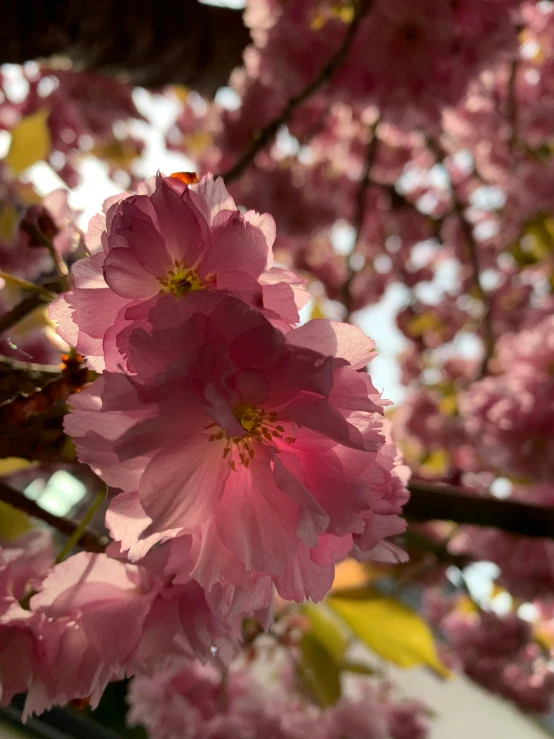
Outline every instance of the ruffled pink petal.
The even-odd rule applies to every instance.
[[[225,487],[225,492],[217,507],[215,515],[217,530],[224,545],[245,565],[245,569],[269,573],[277,573],[283,570],[290,555],[299,543],[296,534],[299,516],[298,507],[277,486],[267,458],[258,451],[248,469],[240,464],[228,477]]]
[[[128,299],[147,299],[159,293],[162,287],[158,278],[164,278],[171,264],[167,264],[160,268],[157,274],[150,273],[141,265],[139,258],[132,249],[121,248],[111,250],[104,263],[105,279],[111,289],[118,295]]]
[[[259,309],[266,307],[263,302],[262,289],[256,279],[247,273],[241,272],[228,272],[217,276],[217,289],[227,291],[235,295],[245,302]]]
[[[383,542],[387,537],[397,535],[404,532],[406,528],[406,521],[398,516],[394,515],[382,515],[370,512],[365,515],[366,521],[365,529],[362,534],[354,538],[354,542],[355,546],[353,552],[357,559],[364,560],[375,559],[379,552],[383,555],[390,556],[391,548],[392,545],[388,542]],[[401,552],[402,559],[398,559],[395,561],[406,561],[409,557],[401,550],[395,547],[392,550],[396,556],[397,552]],[[377,548],[380,543],[386,543],[390,545],[382,551]],[[384,561],[391,561],[387,559]]]
[[[329,401],[336,407],[342,410],[364,411],[372,413],[382,414],[382,407],[375,402],[368,394],[368,389],[364,374],[357,372],[350,366],[337,368],[334,373],[332,390],[329,395]],[[377,391],[375,391],[375,396],[378,396]]]
[[[94,288],[106,288],[103,272],[103,265],[105,258],[105,254],[101,252],[88,258],[80,259],[72,266],[71,271],[74,287],[79,289]]]
[[[281,417],[295,422],[320,433],[344,445],[362,449],[364,448],[362,436],[357,428],[348,423],[340,413],[324,399],[304,395],[289,403],[281,412]]]
[[[246,222],[238,213],[219,233],[205,255],[199,267],[199,275],[204,279],[229,272],[243,272],[257,278],[265,268],[268,257],[268,246],[263,232],[258,228]]]
[[[296,308],[299,310],[305,306],[310,301],[311,296],[307,289],[307,284],[306,280],[301,278],[296,272],[278,267],[272,267],[266,270],[260,275],[259,282],[263,285],[273,285],[283,283],[288,284],[293,291]]]
[[[41,592],[32,597],[32,609],[43,611],[54,617],[60,617],[71,611],[81,608],[98,598],[98,591],[93,592],[84,586],[93,583],[106,587],[106,591],[111,596],[115,590],[134,592],[136,587],[136,582],[129,576],[134,570],[133,566],[126,566],[101,554],[86,552],[81,552],[58,564],[43,582],[43,587]],[[67,594],[70,589],[74,589],[69,597]]]
[[[145,514],[137,492],[124,492],[114,497],[110,502],[106,515],[105,523],[113,539],[119,543],[122,552],[126,552],[130,561],[135,562],[143,557],[157,544],[179,534],[180,529],[158,533],[143,537],[144,533],[153,521]]]
[[[288,344],[305,347],[323,354],[346,360],[355,369],[363,369],[375,355],[374,348],[375,342],[367,337],[358,327],[347,324],[330,321],[326,319],[312,319],[302,326],[286,334]]]
[[[48,313],[49,317],[56,325],[56,331],[60,337],[72,346],[76,346],[79,338],[79,328],[73,318],[73,309],[68,300],[71,300],[73,296],[73,290],[58,296],[48,307]]]
[[[202,234],[199,222],[192,207],[186,203],[186,199],[179,196],[164,180],[160,179],[156,188],[151,197],[151,201],[155,209],[158,219],[158,228],[165,241],[165,248],[173,260],[178,260],[188,266],[194,266],[203,250]]]
[[[216,178],[211,174],[202,177],[198,183],[189,187],[191,198],[195,205],[210,227],[218,213],[223,210],[232,211],[236,210],[235,202],[226,189],[223,178],[220,177]]]
[[[344,472],[339,456],[332,450],[328,450],[325,454],[320,454],[315,450],[311,454],[305,452],[299,455],[298,464],[302,463],[302,471],[306,481],[306,485],[314,498],[325,512],[329,520],[329,524],[326,530],[334,534],[340,535],[363,530],[364,524],[361,513],[369,507],[367,482],[362,478],[351,476]],[[366,465],[370,466],[371,460],[367,454]],[[285,464],[290,460],[284,458]]]
[[[266,213],[261,214],[253,210],[245,212],[243,216],[245,221],[258,228],[263,232],[269,251],[270,259],[268,259],[267,268],[271,268],[273,263],[272,254],[272,250],[276,237],[276,224],[274,219],[270,214]]]
[[[323,565],[318,564],[310,558],[310,549],[302,543],[284,571],[273,578],[279,595],[287,600],[299,602],[309,599],[315,602],[321,601],[331,587],[334,579],[334,563]]]
[[[267,310],[272,311],[284,321],[289,324],[296,324],[299,320],[299,314],[296,304],[293,290],[291,286],[283,282],[276,284],[262,286],[263,294],[263,307]]]
[[[329,524],[329,517],[323,508],[303,482],[307,482],[298,456],[290,452],[281,451],[273,460],[275,480],[279,488],[289,496],[291,500],[299,506],[300,513],[297,532],[298,538],[309,546],[316,546],[318,535],[325,531]]]
[[[192,531],[210,518],[223,491],[225,482],[231,471],[228,462],[223,456],[224,441],[209,442],[207,434],[192,434],[161,450],[146,467],[139,488],[139,497],[146,513],[154,521],[147,533],[182,527],[184,531]]]
[[[109,327],[113,325],[115,318],[121,309],[129,303],[128,298],[115,293],[108,287],[98,289],[86,288],[75,290],[68,294],[68,301],[73,310],[73,321],[78,325],[80,330],[93,338],[102,339]]]

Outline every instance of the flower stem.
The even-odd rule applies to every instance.
[[[49,302],[53,300],[57,294],[41,286],[27,280],[15,276],[9,273],[0,270],[0,279],[2,279],[6,282],[13,285],[26,290],[32,291],[38,294],[44,301]]]
[[[86,513],[81,521],[69,537],[58,555],[56,559],[56,564],[64,560],[69,553],[78,542],[95,513],[104,500],[105,498],[105,492],[101,490],[95,497]]]

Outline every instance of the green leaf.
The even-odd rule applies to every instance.
[[[28,531],[32,526],[30,521],[27,515],[8,504],[0,501],[0,539],[9,540],[14,539]]]
[[[450,673],[438,656],[431,631],[418,614],[394,598],[374,595],[364,598],[348,598],[333,596],[326,601],[333,611],[339,615],[359,639],[380,657],[401,667],[409,667],[417,665],[427,665],[445,678]]]
[[[370,666],[366,664],[360,662],[354,661],[348,661],[343,664],[343,671],[351,672],[351,673],[370,676],[376,674],[376,670]]]
[[[340,677],[340,672],[337,662],[313,633],[309,631],[303,634],[300,644],[300,653],[299,674],[314,699],[323,707],[335,704],[340,697],[341,692]]]
[[[342,623],[322,605],[318,606],[307,604],[302,607],[302,613],[310,622],[312,635],[325,649],[338,665],[342,664],[347,645],[347,640]]]
[[[6,458],[0,459],[0,476],[10,475],[33,466],[37,463],[24,459],[16,457],[10,457]]]
[[[15,174],[19,174],[39,160],[45,160],[49,155],[51,144],[51,140],[47,122],[49,111],[45,109],[40,109],[34,113],[21,119],[12,131],[12,137],[10,147],[5,160]]]

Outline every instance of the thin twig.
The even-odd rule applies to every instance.
[[[0,270],[0,279],[19,288],[33,292],[35,292],[44,302],[48,302],[52,300],[56,297],[56,294],[42,286],[16,276],[4,271]]]
[[[70,536],[79,528],[79,523],[75,522],[70,519],[56,516],[41,508],[35,501],[29,499],[22,493],[0,481],[0,500],[8,504],[34,518],[41,520],[64,535]],[[76,543],[82,548],[88,551],[97,552],[101,552],[105,550],[106,543],[105,539],[99,536],[91,528],[85,528]]]
[[[56,297],[58,293],[66,289],[67,278],[58,277],[58,279],[44,285],[40,285],[22,280],[9,275],[9,280],[23,289],[32,291],[32,293],[11,309],[0,316],[0,334],[10,329],[41,305],[48,304]],[[0,276],[4,277],[6,273],[0,273]]]
[[[56,563],[62,562],[65,558],[78,543],[86,530],[95,513],[106,498],[106,493],[103,491],[97,494],[82,519],[73,532],[68,538],[56,559]]]
[[[48,303],[50,301],[44,300],[39,294],[35,293],[25,298],[11,309],[0,316],[0,333],[6,332],[12,328],[29,314],[40,306]]]
[[[473,228],[466,215],[464,203],[460,199],[453,184],[450,179],[450,190],[454,212],[458,218],[465,241],[473,273],[474,282],[478,297],[484,310],[483,323],[485,352],[476,379],[480,379],[487,373],[489,362],[494,353],[495,340],[492,323],[491,305],[487,294],[482,284],[479,248],[473,232]],[[428,138],[428,145],[439,163],[444,166],[445,160],[447,155],[438,141]]]
[[[366,213],[366,198],[368,189],[371,184],[371,172],[377,151],[379,140],[377,134],[379,119],[377,119],[372,126],[370,130],[370,136],[367,144],[366,149],[362,174],[358,184],[355,209],[353,221],[354,235],[353,248],[349,258],[349,264],[348,275],[343,286],[343,303],[346,309],[346,321],[350,322],[352,310],[352,303],[351,286],[356,273],[352,265],[352,257],[355,253],[360,242]]]
[[[294,111],[332,78],[348,55],[361,22],[373,4],[373,0],[360,0],[354,17],[347,30],[341,46],[330,58],[313,80],[302,90],[297,94],[291,97],[281,113],[273,120],[257,132],[250,146],[230,169],[221,175],[227,184],[241,176],[259,152],[272,142],[280,127],[289,121]]]
[[[508,144],[509,151],[513,153],[518,142],[518,119],[517,96],[517,76],[519,64],[517,57],[510,63],[510,72],[508,81],[507,98],[507,116],[510,127],[510,135]]]

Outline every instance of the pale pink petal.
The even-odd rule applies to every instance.
[[[234,211],[236,210],[235,202],[226,189],[223,178],[219,177],[215,178],[211,173],[201,178],[199,182],[189,188],[193,202],[205,219],[208,225],[212,226],[215,217],[221,210]]]
[[[102,269],[105,258],[105,254],[101,252],[88,258],[79,259],[72,267],[71,272],[73,283],[75,288],[105,288],[106,286]]]
[[[158,227],[165,241],[165,247],[172,259],[178,260],[188,266],[194,266],[203,249],[202,234],[199,223],[194,211],[164,180],[160,179],[156,188],[151,197],[158,219]]]
[[[68,302],[73,296],[73,292],[71,291],[60,295],[48,306],[48,313],[49,317],[56,325],[56,330],[60,337],[72,346],[76,346],[79,336],[79,328],[73,318],[73,308]]]
[[[294,421],[301,426],[305,426],[322,434],[344,445],[362,449],[364,448],[362,437],[358,429],[349,424],[339,412],[324,399],[304,395],[289,403],[282,411],[281,417]]]
[[[296,324],[299,320],[299,315],[297,307],[295,303],[295,297],[292,287],[284,282],[270,285],[263,285],[263,305],[266,310],[274,311],[282,320],[290,324]]]
[[[231,471],[228,462],[223,455],[224,441],[209,442],[207,434],[192,434],[158,452],[148,465],[140,482],[139,491],[140,500],[146,513],[153,521],[152,530],[157,531],[183,527],[183,531],[191,531],[210,518],[216,505],[222,494],[225,482]]]
[[[300,514],[297,532],[298,538],[309,546],[316,546],[318,535],[325,531],[329,524],[329,517],[323,508],[310,491],[303,483],[306,479],[298,456],[290,452],[281,451],[273,460],[275,480],[280,489],[288,495],[292,501],[299,506]]]
[[[238,213],[218,234],[214,242],[203,258],[199,267],[199,275],[204,279],[229,272],[243,272],[257,278],[265,268],[268,257],[268,247],[263,233],[260,229],[245,222]]]
[[[73,320],[79,326],[80,330],[93,338],[102,339],[108,327],[112,325],[115,318],[121,309],[127,305],[129,301],[126,297],[122,297],[106,287],[99,289],[86,288],[75,290],[68,294],[68,301],[73,310]]]
[[[300,346],[311,349],[325,355],[330,355],[347,361],[355,369],[363,369],[375,355],[374,348],[375,342],[367,337],[358,327],[347,324],[339,323],[323,319],[312,319],[302,326],[287,333],[287,342],[296,346]]]
[[[146,300],[161,292],[162,286],[158,278],[165,278],[169,265],[159,269],[159,274],[153,274],[147,271],[141,264],[138,257],[133,250],[124,248],[118,248],[111,250],[105,261],[104,266],[105,279],[110,288],[118,295],[130,299],[139,299]]]
[[[298,507],[277,486],[272,472],[266,459],[261,459],[258,452],[248,468],[238,464],[236,471],[232,472],[226,483],[225,492],[216,509],[216,527],[223,543],[245,565],[246,569],[270,573],[277,573],[283,570],[289,557],[299,543],[296,534],[299,514]]]
[[[158,533],[143,538],[144,531],[151,525],[152,521],[145,513],[137,492],[125,492],[114,497],[110,502],[106,515],[105,523],[113,539],[121,545],[121,551],[126,552],[130,561],[135,562],[143,557],[157,544],[179,534],[180,529]]]
[[[243,214],[244,220],[258,228],[262,231],[269,249],[270,258],[267,264],[268,269],[272,267],[272,248],[274,244],[276,236],[276,224],[274,219],[270,214],[266,213],[261,214],[255,211],[250,210]]]

